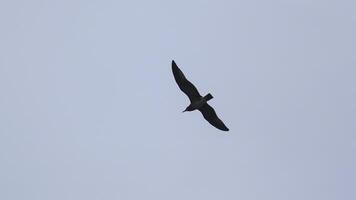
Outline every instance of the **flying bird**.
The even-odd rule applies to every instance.
[[[212,125],[218,129],[222,130],[223,131],[229,131],[229,130],[222,121],[218,117],[215,111],[207,102],[213,98],[213,97],[209,92],[206,96],[202,97],[195,86],[188,80],[180,69],[179,69],[174,60],[172,60],[172,69],[175,80],[179,87],[188,97],[190,101],[190,105],[182,112],[190,111],[199,110],[202,114],[205,119]]]

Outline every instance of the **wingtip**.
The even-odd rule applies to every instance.
[[[227,132],[229,131],[229,128],[225,127],[226,128],[220,130]]]
[[[174,60],[172,60],[172,64],[171,65],[173,70],[177,70],[176,71],[180,69],[178,67]]]
[[[221,120],[222,124],[219,124],[221,125],[217,128],[223,131],[228,132],[229,130],[229,129]]]

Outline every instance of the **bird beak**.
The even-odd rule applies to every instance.
[[[187,111],[188,110],[184,110],[184,111],[181,112],[183,113]]]

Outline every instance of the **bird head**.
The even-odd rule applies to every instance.
[[[193,108],[190,106],[188,106],[183,112],[189,111],[193,111]]]

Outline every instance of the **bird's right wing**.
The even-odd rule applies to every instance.
[[[214,109],[207,103],[206,103],[201,107],[200,106],[199,110],[203,115],[203,116],[210,124],[219,129],[223,131],[229,131],[229,130],[222,121],[222,120],[219,119]]]
[[[201,96],[196,88],[191,82],[187,80],[183,73],[178,67],[174,61],[172,61],[172,69],[175,80],[179,87],[189,98],[191,102],[193,102],[200,99],[201,97]]]

